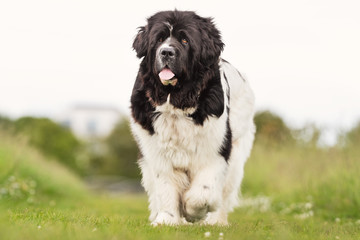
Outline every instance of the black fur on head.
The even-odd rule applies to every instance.
[[[223,94],[220,79],[219,65],[219,60],[224,44],[221,39],[220,33],[214,24],[212,18],[204,18],[191,11],[169,11],[159,12],[147,19],[147,25],[139,28],[138,33],[133,43],[133,47],[137,53],[137,57],[143,58],[141,64],[131,99],[133,115],[135,119],[146,121],[144,119],[146,112],[151,113],[155,110],[155,107],[166,102],[168,95],[171,94],[170,102],[174,107],[182,109],[191,108],[198,109],[192,116],[195,122],[201,124],[207,116],[211,115],[220,116],[224,110],[223,101]],[[159,73],[163,68],[169,68],[175,75],[178,80],[176,85],[163,85],[160,80]],[[172,58],[164,60],[160,50],[165,45],[172,48],[174,52]],[[149,119],[148,125],[151,120],[152,116],[147,116]]]
[[[200,80],[208,69],[217,64],[224,45],[221,39],[220,33],[213,23],[211,18],[204,18],[197,15],[193,12],[187,11],[176,11],[170,11],[160,12],[147,19],[148,25],[139,28],[139,31],[133,43],[133,47],[136,51],[139,58],[144,57],[142,67],[142,72],[145,78],[152,78],[158,82],[158,74],[161,69],[156,65],[157,59],[157,50],[162,44],[166,40],[171,37],[172,41],[171,45],[176,49],[177,57],[173,67],[179,80],[179,88],[188,82]],[[186,45],[181,41],[186,40]]]
[[[214,24],[212,18],[205,18],[198,16],[195,12],[187,11],[168,11],[160,12],[147,19],[148,23],[146,26],[140,27],[137,35],[133,43],[133,47],[137,53],[137,57],[151,57],[152,50],[158,45],[158,41],[161,37],[164,41],[169,35],[169,30],[166,23],[172,24],[174,33],[178,33],[176,37],[181,38],[184,34],[190,41],[190,49],[195,52],[193,55],[197,57],[195,60],[205,65],[210,65],[217,61],[224,46],[224,45],[221,39],[220,33]]]

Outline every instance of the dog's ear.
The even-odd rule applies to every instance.
[[[148,37],[148,33],[147,26],[145,27],[139,27],[139,30],[137,36],[136,36],[132,46],[133,46],[133,48],[137,53],[137,57],[140,58],[146,56],[149,43]]]
[[[212,65],[218,62],[221,53],[224,47],[224,43],[222,42],[220,33],[213,22],[213,18],[201,18],[200,28],[202,41],[201,50],[201,58],[200,60],[203,65],[208,66]]]

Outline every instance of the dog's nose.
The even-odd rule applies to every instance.
[[[175,56],[175,50],[172,48],[163,48],[160,53],[162,57],[170,58],[174,58]]]

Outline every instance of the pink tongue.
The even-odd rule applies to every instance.
[[[176,75],[169,69],[166,68],[162,70],[159,74],[159,78],[162,80],[169,80],[171,79]]]

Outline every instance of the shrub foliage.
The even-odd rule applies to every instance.
[[[18,134],[24,135],[27,137],[30,144],[38,149],[47,156],[51,157],[56,159],[68,167],[74,170],[79,173],[83,173],[84,170],[78,160],[79,155],[82,149],[82,143],[74,136],[70,130],[65,128],[49,119],[45,118],[23,117],[13,122],[13,127],[14,131]]]

